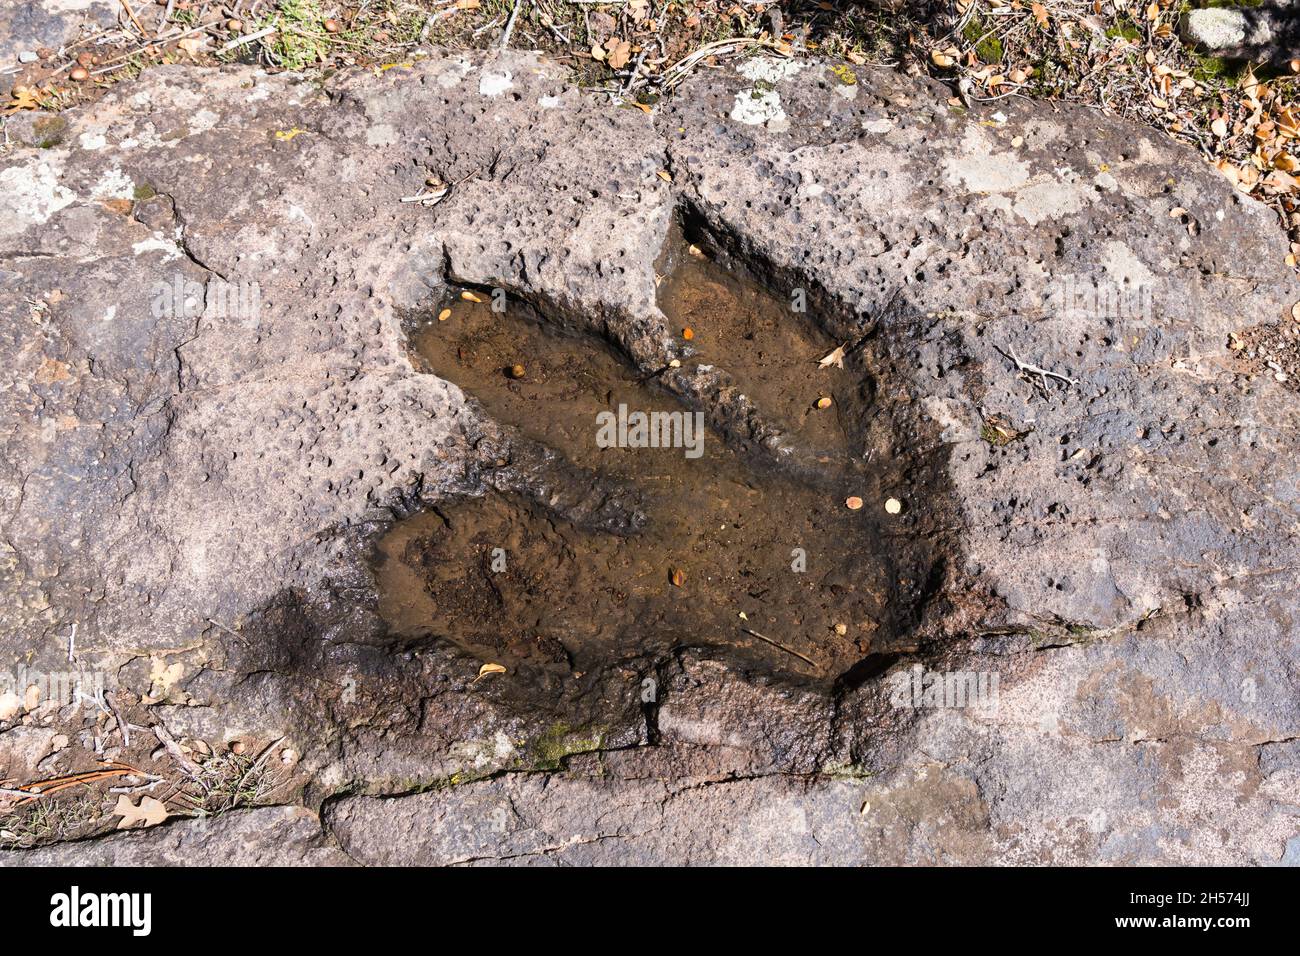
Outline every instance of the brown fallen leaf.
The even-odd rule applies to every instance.
[[[611,68],[620,69],[626,65],[630,58],[631,46],[628,41],[615,38],[611,42],[606,61]]]
[[[27,86],[15,86],[11,92],[12,99],[0,109],[0,114],[9,114],[24,110],[36,110],[41,108],[36,96],[36,91]]]
[[[120,794],[112,814],[122,816],[116,829],[126,829],[138,823],[146,827],[157,825],[167,819],[168,813],[166,806],[155,798],[147,795],[142,797],[138,806],[132,803],[126,794]]]
[[[1031,4],[1031,11],[1040,27],[1045,28],[1049,25],[1049,17],[1047,9],[1040,3],[1035,2]]]

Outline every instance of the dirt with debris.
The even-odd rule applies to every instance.
[[[1271,379],[1293,391],[1300,390],[1300,321],[1290,319],[1274,324],[1258,326],[1231,337],[1230,347],[1237,357],[1244,372],[1252,377]]]

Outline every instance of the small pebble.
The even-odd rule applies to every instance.
[[[690,341],[694,336],[693,328],[687,327],[682,330],[682,339]]]
[[[437,318],[439,322],[445,321],[451,317],[452,313],[451,309],[445,308],[439,312]]]
[[[89,76],[88,71],[83,67],[78,66],[70,71],[69,75],[70,79],[77,82],[81,82],[87,80]]]
[[[863,506],[863,499],[858,496],[849,496],[845,502],[846,506],[851,510],[860,510]]]
[[[900,514],[902,509],[902,503],[900,500],[891,497],[886,500],[885,505],[885,509],[888,514],[895,515]]]
[[[820,397],[816,403],[816,408],[823,409],[830,407],[832,404],[832,399],[828,397]]]
[[[522,379],[525,374],[525,367],[521,364],[516,364],[511,366],[510,371],[510,376],[515,379]]]
[[[38,58],[36,51],[21,51],[18,55],[18,61],[23,64],[35,62]]]
[[[80,66],[88,68],[94,64],[95,58],[93,54],[89,52],[83,52],[77,56],[77,62]]]
[[[842,636],[846,635],[848,629],[846,624],[842,623],[836,623],[834,626],[834,630],[837,635]]]
[[[242,755],[246,750],[246,745],[241,740],[230,741],[229,748],[232,753],[236,755]]]
[[[337,19],[328,19],[324,21],[324,27],[327,32],[333,34],[339,33],[341,29],[341,25]]]

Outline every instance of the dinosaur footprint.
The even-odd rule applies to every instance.
[[[412,346],[423,368],[457,384],[493,419],[526,444],[558,453],[515,467],[518,487],[548,490],[541,494],[504,491],[449,503],[399,523],[379,545],[380,612],[397,635],[450,639],[478,655],[520,669],[588,670],[650,657],[681,645],[724,647],[774,672],[829,682],[872,654],[907,649],[934,571],[931,547],[914,529],[906,507],[892,515],[885,501],[903,500],[905,475],[863,446],[871,414],[871,377],[852,353],[841,368],[817,362],[838,346],[806,315],[745,277],[729,274],[681,240],[666,255],[658,301],[683,356],[675,367],[639,368],[606,339],[559,325],[519,301],[495,312],[490,293],[444,302],[411,331]],[[600,499],[600,488],[635,488],[645,519],[630,528],[600,528],[567,515],[557,488],[567,482]],[[562,461],[567,479],[545,473]]]

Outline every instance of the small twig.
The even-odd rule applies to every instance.
[[[763,641],[798,658],[815,667],[818,666],[816,662],[801,653],[783,645],[776,641],[748,628],[741,628],[742,631]]]
[[[132,22],[143,37],[147,37],[148,33],[138,19],[128,0],[119,0]]]
[[[261,39],[278,31],[276,27],[269,27],[256,32],[236,39],[228,42],[216,51],[215,55],[227,53],[239,47]]]
[[[115,700],[114,696],[105,694],[105,697],[116,719],[118,727],[123,739],[123,747],[130,748],[130,740],[129,723],[125,719]]]
[[[1077,381],[1066,376],[1023,361],[1017,356],[1014,350],[1005,350],[995,346],[999,352],[1009,359],[1016,365],[1018,372],[1038,377],[1034,384],[1040,385],[1045,394],[1050,394],[1048,379],[1053,378],[1061,381],[1072,387],[1077,385]]]
[[[517,17],[523,4],[524,0],[514,0],[511,12],[506,24],[500,44],[501,49],[507,48],[514,30]]]
[[[153,726],[154,734],[167,751],[188,775],[198,780],[201,776],[201,768],[193,761],[185,755],[176,741],[163,725],[160,723]]]

